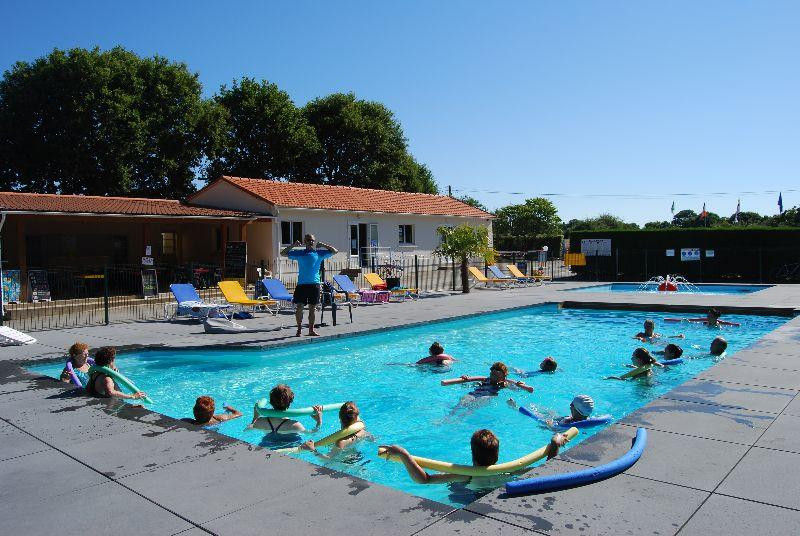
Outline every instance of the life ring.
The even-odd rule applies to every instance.
[[[292,408],[284,410],[276,410],[271,407],[268,400],[265,397],[255,403],[255,409],[258,413],[260,417],[264,417],[287,418],[299,416],[312,415],[314,412],[314,408],[310,406],[301,408]],[[344,403],[335,403],[333,404],[326,404],[322,406],[322,412],[326,411],[339,410]]]
[[[612,477],[628,469],[638,461],[646,446],[647,440],[647,431],[643,428],[638,428],[630,450],[624,455],[610,463],[565,474],[551,475],[524,479],[505,483],[506,492],[511,495],[527,493],[545,492],[556,489],[566,489],[592,483]]]
[[[346,437],[356,434],[365,428],[365,424],[361,421],[357,421],[349,426],[326,436],[318,441],[315,441],[315,447],[319,447],[326,446]],[[275,452],[284,453],[295,453],[303,451],[299,445],[295,447],[292,447],[274,450]]]
[[[614,416],[608,414],[591,417],[578,421],[572,422],[562,425],[560,420],[553,420],[553,428],[565,430],[572,427],[579,428],[589,428],[610,423]],[[543,419],[538,415],[525,407],[520,407],[519,412],[539,422],[546,424],[544,419]]]
[[[109,376],[131,393],[135,393],[142,391],[125,376],[119,372],[107,367],[100,367],[95,365],[91,365],[89,371],[90,378],[96,372]],[[145,396],[142,400],[147,403],[153,403],[149,396]]]
[[[69,375],[71,382],[78,387],[85,388],[85,387],[81,382],[76,373],[69,357],[66,362],[65,367]],[[94,365],[94,361],[93,358],[88,358],[87,361],[90,365]]]
[[[503,463],[484,467],[478,466],[456,464],[415,456],[411,456],[421,467],[444,473],[468,476],[482,476],[511,473],[528,466],[546,457],[549,451],[549,444],[531,453],[518,459]],[[400,462],[401,458],[396,455],[387,453],[384,449],[378,448],[378,456],[391,461]],[[578,428],[572,427],[563,434],[570,440],[576,436],[579,432]]]

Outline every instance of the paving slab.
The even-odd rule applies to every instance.
[[[83,536],[91,534],[113,534],[117,536],[170,535],[192,527],[188,522],[114,483],[109,482],[82,489],[79,496],[63,495],[51,498],[45,505],[37,500],[10,503],[5,501],[0,502],[0,516],[3,520],[3,533],[11,535],[38,535]]]
[[[736,408],[668,399],[658,399],[628,415],[620,422],[633,426],[641,426],[651,429],[698,437],[748,445],[752,445],[775,419],[775,415]]]
[[[0,420],[0,461],[6,460],[50,449],[50,447],[33,437]]]
[[[800,396],[793,399],[787,406],[784,410],[783,414],[798,416],[800,416]]]
[[[786,535],[797,534],[800,523],[800,512],[792,510],[714,494],[703,505],[678,534],[682,536],[728,536],[737,534],[746,535],[766,534],[775,535]]]
[[[603,482],[562,491],[515,497],[506,497],[503,490],[497,490],[466,506],[466,510],[515,525],[550,534],[580,535],[659,534],[674,534],[709,495],[709,493],[629,475],[620,475]],[[586,466],[555,459],[531,471],[526,476],[548,475],[580,470]]]
[[[453,536],[495,534],[514,536],[515,535],[527,535],[542,534],[520,527],[515,526],[463,510],[457,510],[416,534],[423,536]]]
[[[748,365],[776,369],[800,371],[800,347],[797,354],[781,354],[769,353],[748,348],[740,351],[727,358],[726,361],[731,363]]]
[[[690,380],[666,393],[663,398],[733,407],[778,414],[789,404],[800,391],[789,389],[783,389],[727,383],[710,380]]]
[[[773,369],[739,364],[723,361],[699,374],[696,378],[728,382],[748,385],[800,390],[800,371]]]
[[[800,453],[800,416],[782,415],[777,418],[773,424],[756,443],[756,446],[773,449],[797,453]]]
[[[800,454],[766,449],[754,446],[719,487],[717,493],[789,508],[800,509],[800,479],[792,476],[800,465]]]
[[[664,432],[649,429],[647,447],[637,463],[624,473],[712,492],[748,450],[749,446]],[[612,461],[626,453],[630,448],[636,433],[636,427],[621,425],[614,425],[593,436],[590,441],[579,444],[560,455],[560,459],[592,466],[597,466]],[[675,462],[679,457],[680,463]]]

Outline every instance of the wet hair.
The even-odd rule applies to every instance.
[[[294,398],[294,393],[288,385],[283,384],[279,384],[270,391],[270,395],[269,397],[270,403],[275,410],[283,411],[289,408]]]
[[[473,465],[486,467],[497,463],[499,455],[499,440],[492,431],[486,429],[482,429],[477,431],[472,435],[470,443],[471,444],[472,458]]]
[[[547,372],[554,372],[557,368],[557,364],[556,360],[551,357],[546,357],[540,364],[540,370]]]
[[[720,336],[717,336],[712,340],[710,348],[710,352],[714,355],[721,355],[727,348],[728,345],[727,340]]]
[[[715,308],[712,308],[708,310],[708,315],[711,315],[717,318],[717,319],[721,317],[720,311]]]
[[[490,371],[498,370],[504,374],[504,376],[508,376],[508,369],[506,365],[504,363],[500,362],[496,362],[490,367]]]
[[[444,353],[444,349],[442,345],[438,342],[434,342],[429,348],[430,355],[437,356],[441,354]]]
[[[339,411],[339,417],[342,428],[345,428],[353,424],[358,421],[360,413],[359,409],[354,402],[350,401],[342,405]]]
[[[650,353],[646,348],[639,347],[633,351],[633,358],[642,363],[641,367],[647,364],[652,364],[658,362]]]
[[[669,350],[669,352],[673,355],[675,359],[679,358],[683,354],[683,350],[679,345],[672,343],[666,345],[665,350]]]
[[[655,323],[653,320],[649,319],[648,319],[644,321],[644,328],[646,332],[648,328],[648,326],[654,330],[655,330]]]
[[[215,402],[212,397],[203,395],[197,398],[193,410],[195,420],[199,423],[207,423],[212,419],[215,409]]]
[[[116,348],[108,346],[99,349],[95,354],[94,358],[96,366],[105,367],[109,365],[115,359],[116,353]]]

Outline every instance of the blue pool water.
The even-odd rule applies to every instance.
[[[698,291],[693,294],[712,295],[745,294],[757,292],[771,287],[771,285],[744,285],[696,284]],[[647,290],[640,290],[640,283],[613,283],[563,290],[566,292],[637,292],[660,293],[657,289],[656,285],[648,285]],[[687,293],[682,290],[678,292],[663,293],[666,294],[682,294]]]
[[[365,441],[329,465],[347,473],[445,503],[460,505],[473,501],[482,491],[461,484],[424,486],[412,483],[402,465],[376,458],[377,444],[395,443],[406,447],[412,454],[461,463],[470,463],[469,437],[476,429],[491,428],[500,438],[500,461],[507,461],[528,453],[547,443],[552,433],[505,404],[511,395],[521,404],[534,405],[543,413],[565,415],[575,394],[586,393],[595,398],[595,415],[611,413],[616,421],[713,364],[706,352],[713,337],[721,333],[729,340],[729,354],[742,348],[783,323],[786,318],[726,315],[725,319],[743,323],[739,328],[710,329],[699,325],[666,325],[659,321],[665,313],[568,309],[545,305],[372,334],[273,349],[155,350],[118,355],[117,366],[155,400],[150,409],[177,418],[189,417],[196,397],[207,393],[216,399],[218,409],[229,403],[245,413],[245,417],[219,425],[219,432],[257,445],[274,446],[262,432],[244,429],[250,420],[253,403],[278,383],[288,383],[295,392],[295,407],[355,399],[375,442]],[[681,343],[688,358],[684,365],[656,371],[653,378],[624,382],[603,379],[607,375],[624,373],[632,351],[641,343],[632,339],[648,317],[657,320],[657,331],[670,335],[680,329],[687,337]],[[485,375],[493,362],[501,360],[511,368],[535,370],[541,358],[554,355],[560,365],[556,374],[536,376],[526,380],[537,389],[533,394],[507,389],[498,397],[482,399],[484,406],[453,410],[470,389],[467,385],[439,386],[442,379],[467,375]],[[436,339],[459,361],[446,370],[408,366],[427,352],[427,347]],[[337,415],[326,412],[320,437],[338,429]],[[32,371],[58,377],[62,364],[31,366]],[[602,429],[583,429],[573,445]],[[321,460],[306,453],[297,455],[314,464]],[[311,428],[311,418],[305,417],[303,422]],[[503,483],[492,481],[494,488]]]

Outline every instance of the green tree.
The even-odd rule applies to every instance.
[[[408,152],[407,143],[400,125],[390,110],[381,103],[356,99],[354,94],[337,93],[310,101],[303,109],[303,113],[308,122],[314,129],[322,149],[316,172],[318,180],[325,184],[432,193],[437,193],[438,189],[428,168],[416,162]]]
[[[527,199],[523,204],[511,205],[498,209],[495,214],[496,218],[494,225],[495,233],[503,235],[536,235],[561,234],[561,221],[557,214],[557,210],[554,204],[546,198],[536,197],[538,198]]]
[[[477,257],[483,258],[487,262],[492,262],[495,253],[489,244],[487,227],[473,227],[466,224],[462,224],[456,227],[440,227],[438,231],[442,239],[440,246],[435,250],[434,254],[455,259],[460,262],[460,271],[463,293],[470,293],[468,268],[470,259]]]
[[[470,196],[465,195],[456,199],[460,201],[475,208],[482,210],[485,212],[489,212],[488,208],[482,203],[478,200]]]
[[[738,224],[747,226],[748,225],[761,225],[766,218],[756,212],[748,211],[739,213]],[[736,223],[736,214],[734,213],[727,219],[731,223]]]
[[[79,49],[57,50],[32,62],[18,62],[0,79],[0,189],[72,194],[180,197],[194,190],[195,171],[202,163],[203,151],[215,134],[220,116],[211,103],[203,101],[197,74],[189,72],[185,64],[171,62],[162,57],[142,58],[120,46],[107,51]]]
[[[615,230],[636,230],[640,228],[637,223],[625,223],[622,219],[608,213],[604,213],[594,218],[580,219],[573,219],[564,225],[564,233],[567,237],[571,232],[578,231],[592,231]]]
[[[213,179],[221,175],[230,175],[261,178],[291,180],[301,182],[316,182],[315,168],[321,154],[321,148],[313,128],[307,122],[301,111],[296,107],[287,93],[279,89],[277,85],[264,81],[259,82],[250,78],[243,78],[229,87],[223,86],[213,100],[226,112],[219,146],[210,151],[211,164],[208,168],[208,178]]]
[[[673,226],[686,228],[695,226],[695,222],[697,221],[699,217],[697,213],[692,210],[687,209],[680,211],[673,216],[672,224]]]
[[[659,222],[649,222],[645,223],[643,227],[645,230],[662,229],[667,229],[673,226],[670,221],[661,221]]]

